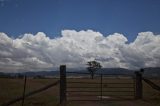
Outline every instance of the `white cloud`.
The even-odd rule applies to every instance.
[[[151,32],[142,32],[138,34],[136,40],[128,44],[127,39],[123,34],[115,33],[111,35],[106,36],[101,34],[100,32],[96,32],[91,30],[83,31],[83,30],[78,32],[74,30],[62,30],[62,36],[54,39],[50,39],[47,35],[42,32],[38,32],[36,35],[30,34],[25,34],[20,38],[13,39],[8,36],[4,33],[0,33],[0,71],[13,71],[11,72],[20,71],[32,71],[52,69],[52,68],[57,67],[61,64],[67,64],[68,67],[85,67],[86,62],[90,60],[94,60],[100,61],[103,67],[120,67],[124,68],[135,69],[143,67],[156,67],[160,65],[160,35],[155,35]]]

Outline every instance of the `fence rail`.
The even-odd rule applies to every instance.
[[[158,91],[160,91],[160,86],[159,86],[151,81],[145,78],[142,79],[154,89]]]
[[[123,74],[107,74],[103,73],[103,77],[104,76],[122,76],[135,77],[135,75],[131,75]],[[85,75],[90,75],[90,73],[86,72],[77,72],[67,71],[66,74],[72,74]],[[98,76],[102,75],[102,73],[96,73],[94,74]]]

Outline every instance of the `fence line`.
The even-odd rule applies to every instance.
[[[6,103],[2,104],[2,106],[8,106],[22,100],[27,97],[31,96],[38,93],[48,89],[49,88],[50,88],[57,85],[58,83],[59,85],[59,80],[55,82],[45,86],[36,90],[30,92],[24,95],[24,98],[23,96],[19,97],[16,98]]]
[[[157,90],[160,91],[160,86],[157,85],[151,81],[147,79],[142,77],[142,75],[141,71],[137,71],[135,72],[135,76],[129,75],[124,75],[123,73],[122,76],[132,76],[132,78],[135,78],[134,82],[128,83],[123,83],[125,82],[120,83],[116,82],[108,82],[110,83],[103,82],[103,78],[105,78],[105,75],[107,76],[110,75],[120,75],[122,74],[108,74],[101,75],[103,74],[96,74],[100,76],[100,81],[98,82],[92,82],[74,81],[66,81],[67,77],[66,74],[68,73],[73,74],[71,73],[78,74],[90,74],[90,73],[72,72],[66,72],[66,67],[65,65],[61,65],[60,68],[60,80],[58,80],[55,82],[47,85],[43,87],[25,94],[26,78],[25,76],[24,90],[23,95],[7,102],[1,105],[4,106],[8,106],[15,103],[19,101],[22,101],[22,106],[23,106],[24,102],[24,99],[28,97],[38,93],[46,90],[52,87],[58,85],[56,84],[60,84],[60,104],[62,104],[66,102],[67,100],[67,92],[97,92],[101,93],[95,96],[100,96],[100,100],[103,100],[102,96],[110,96],[108,95],[102,94],[102,92],[129,92],[134,93],[133,95],[129,94],[125,95],[114,95],[117,96],[134,96],[136,100],[137,99],[142,99],[143,95],[143,89],[142,80],[143,80],[152,87],[152,88]],[[73,84],[76,83],[92,85],[97,84],[98,86],[89,87],[79,86],[71,86],[67,87],[67,83]],[[102,88],[118,88],[116,89],[123,88],[133,88],[133,90],[115,91],[103,90]],[[99,90],[67,90],[67,88],[100,88]],[[132,84],[133,86],[134,87],[128,86],[122,86],[106,87],[102,86],[105,84],[112,84],[116,85],[117,84],[128,85]],[[88,94],[82,95],[83,94],[78,94],[72,95],[71,93],[71,96],[94,96],[94,94],[92,95]],[[88,101],[87,99],[86,101]]]

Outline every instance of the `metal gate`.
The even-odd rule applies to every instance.
[[[61,77],[62,83],[60,80],[61,89],[62,93],[60,93],[61,99],[60,97],[60,102],[65,101],[95,101],[114,100],[122,100],[135,99],[136,95],[135,94],[136,88],[135,83],[135,79],[134,75],[132,76],[116,74],[101,74],[99,73],[95,74],[94,79],[91,79],[90,77],[90,73],[80,72],[72,72],[66,71],[65,67],[65,66],[60,68]],[[61,71],[64,70],[65,70],[65,71]]]
[[[66,89],[67,101],[90,101],[109,100],[119,100],[130,99],[134,99],[135,95],[135,84],[134,77],[130,76],[119,75],[105,74],[96,74],[92,80],[90,77],[90,73],[72,72],[66,72],[67,74],[66,84]],[[69,74],[73,74],[70,76]],[[73,75],[74,73],[74,76],[72,76]],[[77,77],[76,75],[77,73]]]

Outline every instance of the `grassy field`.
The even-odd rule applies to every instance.
[[[160,106],[160,92],[157,91],[153,89],[145,83],[143,81],[143,92],[144,98],[141,100],[133,100],[134,96],[132,96],[126,97],[132,99],[130,100],[126,100],[120,99],[122,100],[117,100],[111,99],[116,97],[118,96],[116,95],[123,95],[129,94],[134,95],[134,92],[107,92],[103,93],[103,95],[115,95],[117,96],[108,96],[107,99],[104,96],[104,101],[71,101],[67,102],[67,106],[117,106],[143,106],[141,105],[150,106]],[[25,99],[25,106],[57,106],[59,102],[59,85],[56,86],[51,88],[47,90],[40,93],[34,95]],[[23,79],[10,79],[0,78],[0,105],[18,96],[21,96],[23,91],[23,83],[24,83]],[[103,83],[107,83],[103,85],[103,91],[108,91],[106,90],[113,91],[117,91],[117,88],[111,88],[114,87],[120,87],[124,86],[131,87],[131,88],[118,88],[118,91],[119,91],[127,90],[134,91],[133,84],[128,85],[118,84],[120,85],[114,84],[109,84],[112,83],[133,83],[133,80],[129,79],[119,78],[114,79],[112,78],[106,78],[103,82]],[[29,92],[44,86],[53,82],[57,81],[59,79],[27,79],[27,83],[26,92]],[[85,87],[98,87],[101,85],[97,84],[83,84],[69,83],[67,84],[68,88],[67,90],[74,91],[80,90],[87,91],[98,91],[101,89],[99,88],[82,88]],[[97,97],[99,96],[87,97],[85,98],[85,95],[83,98],[83,92],[78,93],[74,92],[68,92],[67,94],[69,99],[101,99]],[[100,79],[93,79],[95,80],[84,78],[78,78],[74,79],[68,79],[67,82],[79,81],[82,82],[100,82]],[[93,95],[99,95],[99,92],[94,92],[96,93],[91,92],[87,92],[84,94]],[[11,106],[21,106],[21,101],[13,105]],[[155,83],[160,85],[160,80],[153,80]],[[70,96],[73,95],[79,95],[79,97],[75,98],[77,97],[71,98]],[[81,88],[74,88],[72,87],[83,87]]]
[[[22,95],[23,89],[23,83],[24,83],[23,79],[0,79],[0,106],[3,103],[8,101],[9,100],[14,99],[14,98]],[[32,96],[25,99],[25,106],[54,106],[58,104],[59,87],[57,86],[55,87],[53,87],[45,91],[38,94],[36,94]],[[27,79],[26,93],[39,88],[44,86],[50,83],[57,81],[57,79]],[[21,102],[17,102],[17,103],[12,106],[21,106]]]

